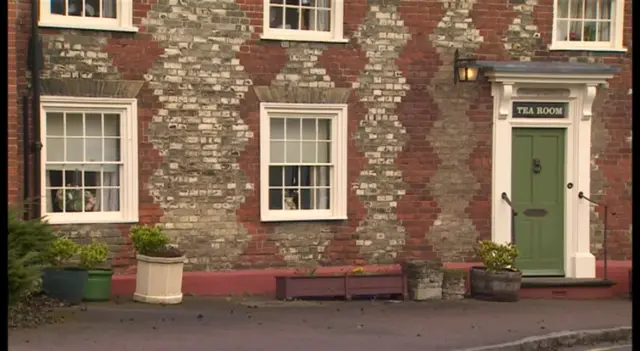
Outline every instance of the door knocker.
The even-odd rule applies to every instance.
[[[540,173],[542,168],[541,165],[540,160],[538,159],[533,159],[533,172],[536,174]]]

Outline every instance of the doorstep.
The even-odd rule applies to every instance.
[[[524,299],[565,299],[572,300],[595,299],[604,299],[613,298],[615,294],[613,288],[617,284],[613,281],[598,278],[588,279],[567,278],[559,277],[526,277],[522,279],[520,296]]]

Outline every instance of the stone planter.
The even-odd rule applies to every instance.
[[[463,270],[443,270],[442,295],[443,300],[459,300],[464,299],[466,291],[466,286],[467,272]]]
[[[438,300],[442,298],[442,283],[443,279],[442,266],[441,262],[431,261],[410,261],[403,264],[403,271],[407,278],[409,298],[417,301],[430,300]]]
[[[142,255],[137,255],[136,289],[133,297],[134,301],[157,304],[177,304],[182,302],[182,280],[185,257],[175,257],[171,258],[157,257],[153,257]]]
[[[517,271],[505,270],[497,272],[489,272],[483,267],[472,267],[470,271],[470,279],[471,297],[481,300],[510,302],[519,301],[519,296],[522,276],[521,272]]]

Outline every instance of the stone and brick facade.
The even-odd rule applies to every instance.
[[[201,271],[255,268],[326,266],[361,264],[391,264],[410,258],[440,259],[445,262],[475,262],[472,246],[476,240],[491,238],[491,169],[493,101],[490,82],[452,84],[453,51],[487,60],[508,61],[558,61],[604,63],[621,69],[598,93],[593,114],[591,192],[593,199],[608,203],[613,214],[609,221],[609,255],[612,260],[631,260],[631,51],[624,53],[572,51],[550,51],[553,0],[345,0],[344,23],[346,43],[284,42],[261,40],[263,0],[133,0],[135,33],[41,28],[45,61],[42,80],[139,81],[138,111],[140,223],[160,224],[187,254],[186,270]],[[270,223],[260,222],[259,114],[260,91],[315,103],[340,98],[348,102],[348,219],[343,221]],[[11,203],[20,201],[22,190],[22,97],[28,94],[27,41],[30,34],[30,0],[9,1],[9,191]],[[135,263],[126,224],[86,225],[65,225],[61,229],[77,238],[95,237],[107,240],[113,250],[113,267],[120,273],[132,272]],[[602,258],[602,207],[595,207],[591,219],[591,253]],[[631,48],[631,0],[626,0],[624,47]]]

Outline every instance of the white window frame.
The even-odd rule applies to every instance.
[[[299,104],[277,103],[261,103],[260,108],[260,207],[261,221],[265,222],[276,221],[342,220],[347,219],[347,165],[348,127],[347,104]],[[269,201],[270,129],[270,118],[299,117],[308,116],[327,118],[331,118],[331,160],[333,164],[330,181],[330,204],[328,210],[269,210]]]
[[[607,42],[603,42],[567,41],[569,40],[562,41],[557,39],[558,30],[557,26],[558,4],[559,0],[554,0],[553,18],[552,41],[549,50],[556,50],[591,51],[626,52],[628,49],[623,47],[624,17],[624,4],[625,0],[613,0],[611,26],[611,40]]]
[[[116,15],[116,19],[106,18],[82,17],[61,15],[51,14],[51,0],[40,0],[39,23],[39,27],[46,27],[72,29],[84,29],[106,31],[133,32],[138,32],[138,28],[133,26],[133,5],[132,0],[117,0]]]
[[[128,98],[98,98],[55,96],[41,96],[41,140],[43,144],[41,151],[41,213],[45,220],[52,224],[82,224],[105,223],[135,223],[139,221],[138,166],[138,143],[137,100]],[[46,163],[47,147],[46,112],[72,112],[76,110],[80,111],[93,110],[109,113],[119,113],[121,117],[120,129],[121,141],[121,151],[123,166],[120,187],[120,212],[82,212],[60,213],[47,213],[47,199],[49,195],[46,190]]]
[[[272,40],[295,41],[320,42],[332,42],[345,43],[349,41],[344,38],[344,30],[343,26],[344,14],[344,0],[331,0],[330,31],[325,32],[317,31],[290,29],[282,29],[270,28],[270,0],[263,0],[263,32],[260,39]]]

